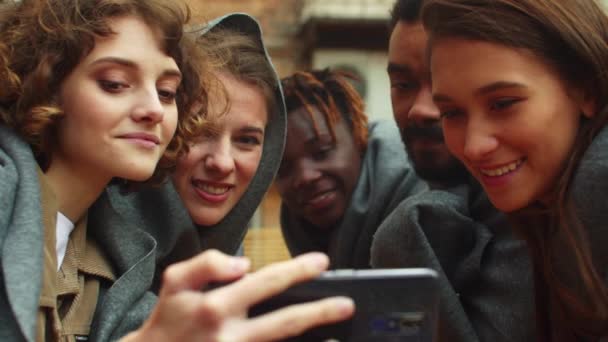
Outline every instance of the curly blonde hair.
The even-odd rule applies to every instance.
[[[192,39],[183,34],[183,28],[190,16],[188,7],[173,0],[11,0],[0,2],[0,102],[0,122],[14,129],[30,144],[41,168],[46,171],[52,160],[51,152],[56,142],[56,126],[63,113],[57,99],[59,86],[80,61],[94,48],[96,38],[114,34],[110,26],[110,19],[130,15],[139,17],[162,34],[161,45],[165,53],[173,58],[181,71],[183,78],[177,93],[178,123],[176,133],[163,155],[151,180],[162,180],[173,167],[189,137],[188,133],[192,115],[203,119],[205,115],[194,108],[206,109],[207,91],[212,74],[203,55]]]

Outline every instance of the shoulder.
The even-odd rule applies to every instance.
[[[3,233],[8,226],[22,222],[30,222],[30,220],[34,220],[40,216],[40,189],[38,177],[38,173],[39,167],[28,144],[17,134],[5,126],[0,125],[0,209],[0,231]]]
[[[368,127],[369,139],[372,140],[390,141],[393,140],[401,141],[399,130],[394,121],[390,120],[377,120],[369,123]]]
[[[4,192],[4,189],[11,188],[17,185],[17,183],[24,184],[30,183],[37,184],[37,175],[38,165],[28,144],[17,134],[5,126],[0,125],[0,191]]]
[[[369,134],[367,148],[365,152],[365,163],[371,163],[376,167],[404,169],[412,169],[409,161],[398,129],[393,121],[383,120],[369,123],[368,130]],[[382,163],[379,165],[375,164]]]
[[[608,127],[602,130],[594,139],[584,154],[578,166],[573,179],[572,190],[576,200],[583,200],[586,198],[597,198],[597,196],[603,196],[608,190]]]
[[[578,166],[570,187],[573,200],[575,205],[582,215],[583,220],[589,220],[593,222],[604,222],[608,217],[605,213],[608,213],[606,205],[605,197],[608,192],[608,127],[602,130],[594,139],[586,151]]]

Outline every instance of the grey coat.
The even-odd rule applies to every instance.
[[[6,127],[0,125],[0,209],[0,246],[1,250],[0,281],[0,341],[34,341],[42,278],[42,254],[44,242],[40,190],[37,172],[38,165],[28,144]],[[101,341],[114,340],[139,327],[156,302],[156,297],[146,290],[151,286],[155,265],[154,255],[156,243],[149,235],[134,226],[117,219],[108,220],[100,218],[113,209],[106,207],[93,206],[89,211],[87,231],[94,235],[102,250],[113,252],[106,254],[114,268],[117,279],[113,284],[102,282],[100,295],[90,334],[91,341]]]
[[[223,220],[213,226],[200,226],[194,223],[171,182],[166,182],[161,188],[149,188],[124,196],[118,187],[111,187],[106,191],[111,204],[124,219],[141,227],[158,242],[156,257],[158,263],[155,288],[157,291],[159,284],[159,278],[163,271],[169,264],[189,258],[209,248],[217,249],[229,254],[235,254],[243,241],[250,220],[272,182],[280,164],[285,143],[286,121],[286,114],[282,90],[278,76],[274,73],[276,106],[276,111],[269,114],[269,119],[265,131],[263,150],[260,163],[248,188],[236,205]],[[212,21],[203,33],[218,27],[230,28],[251,36],[259,43],[261,48],[265,50],[260,27],[255,19],[243,13],[235,13],[224,16]],[[268,54],[266,53],[268,63],[274,72],[274,68]]]
[[[372,246],[372,265],[377,268],[410,267],[427,267],[437,270],[440,275],[440,341],[529,341],[534,339],[534,306],[532,272],[525,244],[513,237],[505,216],[493,207],[478,184],[472,181],[447,190],[432,190],[407,199],[383,223],[376,233]]]

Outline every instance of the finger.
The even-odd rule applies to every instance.
[[[321,253],[309,253],[290,260],[269,265],[254,273],[249,274],[233,284],[220,288],[210,293],[214,296],[221,296],[227,307],[237,307],[246,308],[267,298],[282,292],[296,283],[311,279],[317,276],[326,269],[329,263],[327,256]]]
[[[273,341],[299,335],[305,331],[313,327],[342,321],[352,317],[355,309],[352,299],[345,297],[333,297],[313,302],[289,306],[255,318],[248,321],[244,327],[238,331],[244,335],[234,340],[251,341]]]
[[[250,267],[250,263],[248,259],[239,257],[232,257],[215,250],[208,250],[188,260],[171,265],[164,271],[161,291],[161,295],[165,295],[174,293],[184,290],[198,290],[211,281],[228,281],[236,279],[244,275]]]

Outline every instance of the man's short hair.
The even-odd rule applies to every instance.
[[[391,31],[393,30],[396,25],[399,21],[404,21],[408,23],[412,23],[416,22],[420,20],[420,14],[423,0],[397,0],[393,6],[392,10],[390,12],[391,18],[389,23],[389,27]]]

